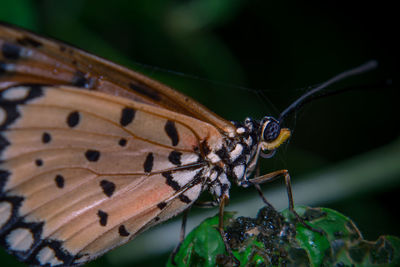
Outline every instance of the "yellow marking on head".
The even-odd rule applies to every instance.
[[[289,138],[291,134],[291,131],[287,128],[282,128],[279,135],[274,141],[270,142],[262,142],[261,146],[262,148],[262,150],[273,150],[277,148]]]

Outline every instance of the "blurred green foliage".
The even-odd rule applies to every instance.
[[[0,19],[64,41],[149,75],[172,86],[196,99],[220,115],[230,120],[242,120],[247,116],[258,118],[268,115],[275,116],[309,87],[322,82],[340,72],[371,59],[377,59],[381,65],[378,71],[344,81],[333,88],[337,88],[391,81],[391,86],[373,86],[374,90],[355,91],[322,99],[309,104],[285,124],[294,131],[290,143],[279,151],[274,159],[261,160],[261,173],[284,168],[289,169],[295,183],[298,176],[320,170],[391,142],[399,136],[398,46],[396,20],[396,8],[389,3],[372,3],[353,1],[310,1],[306,3],[297,1],[193,0],[184,1],[172,0],[127,1],[81,0],[57,0],[20,1],[2,0],[0,11]],[[375,239],[381,234],[399,235],[397,197],[399,190],[399,182],[388,187],[382,187],[330,203],[322,203],[346,214],[356,221],[367,239]],[[129,263],[125,266],[159,266],[165,263],[169,254],[165,253],[140,262]],[[231,202],[240,201],[254,194],[254,191],[233,187]],[[8,266],[19,264],[1,250],[1,262]],[[87,266],[112,266],[106,256]]]

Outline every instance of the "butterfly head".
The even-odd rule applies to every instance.
[[[279,121],[272,117],[267,116],[261,121],[260,143],[260,147],[263,153],[268,153],[275,150],[277,148],[289,138],[291,133],[288,128],[282,128]]]

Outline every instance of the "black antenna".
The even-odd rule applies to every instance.
[[[337,75],[315,88],[306,93],[296,100],[283,111],[280,115],[278,121],[281,123],[287,115],[297,109],[308,100],[308,98],[312,96],[316,93],[337,82],[349,77],[364,73],[370,71],[374,69],[378,66],[378,62],[375,60],[371,60],[358,67],[348,70]]]

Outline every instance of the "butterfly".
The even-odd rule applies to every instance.
[[[108,251],[129,241],[145,230],[190,208],[203,191],[210,191],[221,212],[229,197],[231,181],[242,187],[246,187],[284,176],[288,189],[290,207],[293,208],[289,175],[286,169],[250,179],[259,157],[271,157],[279,146],[290,137],[290,129],[280,127],[284,114],[278,119],[268,116],[260,120],[247,118],[242,122],[231,122],[220,117],[189,97],[144,75],[55,40],[42,37],[17,27],[2,23],[0,27],[0,244],[10,253],[25,263],[42,266],[67,266],[80,265],[101,256]],[[299,101],[289,107],[285,114],[299,105]]]

